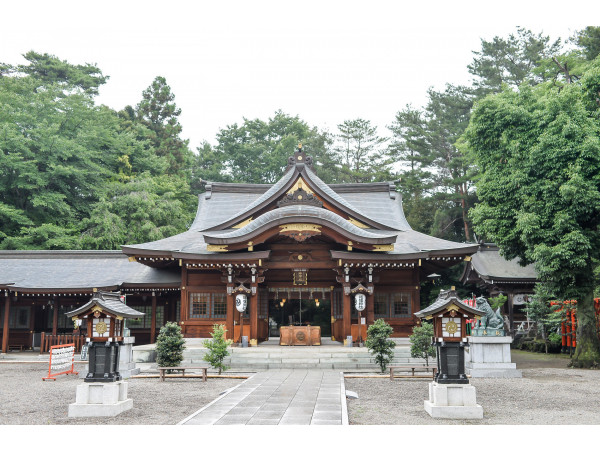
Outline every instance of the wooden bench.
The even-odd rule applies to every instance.
[[[432,378],[434,378],[437,371],[437,366],[429,366],[422,364],[417,364],[413,365],[408,364],[404,365],[397,365],[389,366],[390,372],[390,380],[394,379],[394,369],[406,371],[410,370],[412,375],[410,376],[415,377],[415,371],[422,371],[424,370],[428,372],[431,370],[432,372]]]
[[[14,351],[18,349],[19,352],[22,352],[23,350],[23,345],[18,345],[19,344],[15,345],[8,345],[8,351]]]
[[[165,376],[165,372],[168,370],[174,370],[182,372],[181,376],[184,377],[186,370],[202,370],[202,378],[205,383],[207,380],[207,366],[195,366],[197,367],[189,366],[186,367],[178,366],[176,367],[158,367],[159,373],[159,380],[164,382]]]

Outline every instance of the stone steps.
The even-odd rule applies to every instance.
[[[231,354],[223,362],[232,369],[252,369],[256,370],[279,369],[328,369],[351,370],[376,370],[378,367],[373,358],[366,348],[346,348],[342,347],[330,348],[323,347],[301,348],[263,348],[259,347],[250,348],[231,348]],[[189,348],[184,353],[184,365],[202,363],[206,348]],[[393,362],[398,364],[421,363],[421,360],[410,358],[410,349],[403,347],[395,349]]]
[[[366,347],[345,347],[341,345],[331,344],[309,347],[289,347],[270,344],[266,345],[262,344],[256,347],[241,348],[237,347],[229,347],[230,354],[223,363],[231,368],[237,370],[297,369],[333,369],[349,371],[355,370],[364,371],[378,371],[378,366]],[[184,360],[181,365],[204,364],[203,356],[208,352],[199,342],[186,342],[187,347],[184,353]],[[406,343],[400,342],[394,350],[393,364],[421,364],[423,360],[410,358],[410,348]],[[134,347],[134,355],[136,362],[155,362],[155,356],[154,345],[145,345],[138,348]]]

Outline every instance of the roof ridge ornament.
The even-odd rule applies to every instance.
[[[302,177],[299,177],[292,190],[287,193],[277,204],[278,207],[282,207],[299,204],[319,207],[323,207],[323,202],[318,199],[308,187],[305,188],[306,183],[302,184]]]
[[[302,143],[299,143],[297,148],[293,155],[288,158],[288,164],[286,168],[286,172],[292,168],[295,168],[299,172],[303,171],[305,167],[307,167],[314,171],[313,166],[313,160],[311,156],[306,155],[305,151],[302,148]]]

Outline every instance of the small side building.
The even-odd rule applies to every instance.
[[[518,259],[507,260],[501,255],[498,247],[492,243],[482,243],[467,263],[460,280],[464,284],[473,284],[480,288],[485,290],[488,297],[495,297],[499,295],[506,295],[508,299],[504,307],[504,312],[508,319],[510,327],[510,332],[513,337],[520,330],[527,329],[528,324],[524,306],[529,300],[529,296],[533,294],[535,285],[539,280],[533,264],[521,266]]]

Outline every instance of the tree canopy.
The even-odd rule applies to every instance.
[[[499,94],[479,101],[466,134],[469,151],[482,171],[476,189],[479,202],[470,214],[478,232],[497,243],[507,258],[519,257],[523,264],[534,263],[539,276],[553,295],[563,299],[576,299],[579,324],[575,360],[579,365],[588,366],[600,363],[600,350],[593,307],[594,265],[600,255],[600,110],[597,100],[600,89],[600,57],[588,66],[579,83],[571,83],[559,89],[548,82],[534,87],[523,85],[517,90],[506,89]]]

